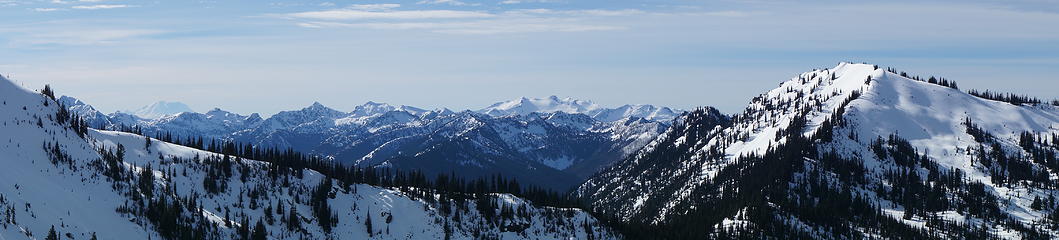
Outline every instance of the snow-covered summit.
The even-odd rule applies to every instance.
[[[395,106],[385,103],[378,103],[373,101],[369,101],[364,104],[356,106],[353,111],[350,112],[348,117],[354,118],[374,116],[393,111],[404,111],[414,115],[419,116],[430,111],[406,105]]]
[[[616,163],[581,186],[577,192],[602,213],[621,220],[680,228],[682,222],[695,222],[712,229],[740,227],[760,232],[767,228],[789,229],[812,238],[839,239],[881,235],[920,237],[916,231],[943,232],[942,238],[959,238],[966,230],[979,228],[1002,239],[1032,236],[1055,239],[1055,230],[1033,228],[1055,212],[1042,207],[1040,201],[1059,194],[1051,187],[1059,170],[1054,153],[1059,151],[1059,108],[1042,104],[1017,104],[980,98],[939,82],[935,83],[869,64],[841,63],[835,67],[803,73],[752,99],[746,110],[726,122],[710,120],[712,113],[696,110],[679,118],[672,127],[631,157]],[[825,207],[846,204],[871,206],[862,213]],[[823,205],[803,205],[805,199],[821,203],[835,195],[845,199]],[[879,229],[879,220],[915,230]],[[814,218],[813,211],[829,214],[824,222]],[[935,225],[943,221],[969,225],[950,227]],[[748,216],[746,211],[758,211],[759,216]],[[968,208],[962,203],[982,203]],[[719,216],[711,220],[694,216]],[[978,210],[993,209],[988,215]]]
[[[528,98],[524,97],[517,99],[496,103],[486,108],[477,111],[492,116],[529,115],[533,113],[547,114],[557,112],[576,114],[584,114],[592,117],[599,121],[610,122],[623,120],[630,117],[634,117],[667,123],[684,111],[650,105],[625,105],[615,108],[607,108],[590,101],[571,98],[560,98],[556,96],[551,96],[546,98]]]
[[[92,106],[78,99],[63,95],[56,100],[71,111],[70,112],[84,119],[89,125],[94,127],[107,126],[111,124],[110,118],[105,114],[97,110]]]
[[[524,97],[517,99],[496,103],[477,112],[479,112],[494,116],[526,115],[534,112],[543,113],[548,113],[560,111],[568,113],[587,113],[596,111],[602,107],[590,101],[580,100],[569,98],[560,98],[554,95],[546,98],[528,98]]]
[[[593,117],[601,121],[611,122],[623,120],[632,117],[667,123],[671,121],[682,113],[682,110],[675,110],[668,107],[659,107],[652,105],[647,105],[640,104],[636,105],[624,105],[616,108],[606,109],[600,109],[592,114]]]
[[[178,102],[159,101],[155,103],[145,106],[133,111],[128,112],[132,114],[143,118],[150,119],[157,119],[165,116],[174,115],[179,113],[188,112],[195,112],[185,104]]]

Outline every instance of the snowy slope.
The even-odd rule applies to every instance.
[[[624,222],[674,226],[693,221],[706,221],[708,234],[727,234],[718,229],[749,228],[759,231],[781,228],[794,229],[770,233],[816,238],[846,238],[888,233],[900,236],[942,232],[945,238],[991,237],[1012,238],[1057,237],[1054,229],[1033,230],[1038,223],[1048,223],[1054,207],[1030,207],[1035,199],[1053,199],[1058,193],[1050,187],[1058,177],[1054,152],[1059,146],[1053,143],[1059,131],[1059,109],[1049,105],[1018,105],[979,98],[949,87],[917,80],[868,64],[841,63],[837,67],[804,73],[753,99],[745,111],[733,118],[731,123],[709,120],[709,111],[696,111],[682,117],[668,130],[638,153],[591,178],[577,193],[590,201],[595,211]],[[801,204],[851,192],[857,197],[832,201],[865,201],[885,218],[869,217],[877,212],[853,213]],[[833,212],[831,220],[846,221],[850,225],[835,225],[805,212]],[[839,220],[844,214],[861,214],[859,219]],[[986,137],[972,137],[973,129],[981,129]],[[888,228],[876,229],[880,224],[898,224]],[[786,197],[768,198],[781,191]],[[836,230],[853,226],[852,232]],[[937,194],[921,198],[916,194]],[[723,217],[702,219],[695,216]],[[966,207],[980,202],[984,206]],[[784,219],[779,224],[769,219]]]
[[[307,170],[301,174],[271,175],[268,163],[230,157],[153,140],[148,146],[144,137],[132,134],[89,129],[84,137],[79,136],[66,125],[53,120],[58,107],[53,100],[16,86],[6,79],[0,79],[0,157],[4,166],[0,171],[0,226],[0,239],[43,239],[52,227],[60,234],[76,239],[87,239],[94,234],[101,239],[163,239],[163,228],[185,224],[204,228],[189,232],[224,239],[236,238],[241,219],[248,219],[250,224],[264,221],[269,239],[441,239],[449,232],[452,239],[500,238],[507,239],[553,239],[588,238],[607,239],[616,237],[597,225],[593,218],[580,210],[539,207],[509,195],[491,195],[498,206],[526,210],[527,215],[497,222],[485,221],[472,200],[456,210],[463,213],[458,219],[438,213],[440,204],[397,190],[357,184],[348,189],[335,182],[327,200],[338,221],[332,233],[325,233],[319,226],[306,199],[324,179],[320,174]],[[195,204],[198,208],[174,208],[181,217],[180,224],[157,225],[164,220],[152,219],[150,212],[137,213],[143,198],[155,203],[167,198],[169,203]],[[297,210],[301,226],[290,231],[284,219],[292,210],[270,210],[281,205]],[[230,175],[219,178],[206,178],[224,164],[231,164]],[[218,192],[209,193],[203,179],[215,179],[223,183]],[[374,221],[370,237],[365,223],[369,217]],[[265,213],[278,214],[277,220],[268,221]],[[118,159],[113,169],[105,159]],[[152,178],[144,178],[146,169],[152,169]],[[124,149],[124,154],[112,155],[118,149]],[[595,226],[586,231],[585,223]]]

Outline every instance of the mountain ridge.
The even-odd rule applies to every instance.
[[[1058,194],[1044,186],[1055,184],[1046,176],[1056,176],[1055,156],[1042,153],[1054,153],[1059,146],[1049,144],[1059,132],[1059,109],[1045,104],[1019,105],[979,98],[955,89],[955,84],[926,81],[874,65],[842,63],[833,68],[804,73],[753,99],[745,111],[732,118],[731,124],[700,120],[706,115],[697,110],[680,118],[668,131],[634,155],[611,166],[579,187],[576,194],[589,201],[594,212],[640,230],[655,228],[696,229],[682,234],[670,234],[668,238],[767,236],[797,238],[852,238],[875,235],[932,238],[943,232],[942,238],[1034,238],[1057,235],[1054,228],[1035,229],[1036,222],[1049,222],[1055,208],[1032,203]],[[865,206],[829,208],[822,206],[825,202],[831,206]],[[812,212],[827,213],[827,217]]]

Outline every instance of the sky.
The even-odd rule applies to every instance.
[[[1021,93],[1051,100],[1059,95],[1059,0],[976,1],[904,1],[640,0],[583,1],[569,0],[419,0],[413,1],[251,0],[138,1],[134,0],[0,0],[0,73],[31,89],[50,84],[60,94],[77,97],[106,112],[134,109],[158,101],[180,101],[201,112],[217,107],[234,112],[271,114],[305,107],[315,102],[346,112],[369,100],[425,108],[478,109],[503,100],[554,95],[594,101],[600,105],[652,104],[685,109],[712,105],[728,113],[738,112],[754,97],[801,73],[847,61],[872,63],[923,76],[939,76],[957,81],[961,87]]]

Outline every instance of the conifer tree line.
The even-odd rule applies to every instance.
[[[1009,93],[1002,93],[992,92],[988,90],[982,91],[978,91],[973,89],[968,91],[969,94],[982,98],[1010,103],[1014,105],[1035,105],[1043,103],[1040,99],[1033,97],[1028,96]],[[1053,101],[1052,104],[1056,104],[1056,101]]]
[[[988,90],[982,91],[972,89],[967,91],[968,94],[982,98],[1010,103],[1014,105],[1035,105],[1043,103],[1045,102],[1040,99],[1035,97],[1010,93],[1005,93],[993,92]],[[887,68],[886,71],[892,73],[897,74],[903,77],[915,80],[947,87],[955,89],[959,89],[957,85],[956,81],[949,80],[944,78],[939,78],[932,76],[926,79],[924,79],[918,76],[912,76],[907,73],[902,71],[900,72],[893,68]],[[1048,103],[1055,106],[1059,106],[1059,99],[1048,102]],[[878,65],[874,67],[878,70]]]
[[[902,71],[900,72],[893,68],[887,68],[886,71],[891,73],[900,75],[900,76],[918,81],[925,82],[955,89],[959,89],[958,85],[957,85],[956,81],[948,80],[948,79],[931,76],[925,79],[919,76],[912,76],[906,72]],[[875,69],[879,69],[879,66],[875,65]]]
[[[270,163],[269,173],[274,176],[278,176],[290,174],[299,175],[306,169],[317,171],[336,180],[351,184],[366,184],[374,186],[431,189],[449,193],[472,194],[497,193],[508,193],[531,201],[542,206],[565,207],[580,207],[579,202],[568,195],[548,188],[521,184],[516,179],[508,178],[499,174],[475,179],[467,179],[460,177],[458,173],[440,174],[429,176],[418,170],[405,171],[397,169],[349,166],[345,166],[315,155],[304,154],[289,148],[283,149],[276,147],[262,147],[226,140],[207,139],[203,137],[178,137],[168,132],[157,132],[154,138],[162,141],[245,159],[251,159]],[[144,135],[142,128],[120,125],[112,130]],[[148,138],[144,141],[149,145],[151,140]]]

